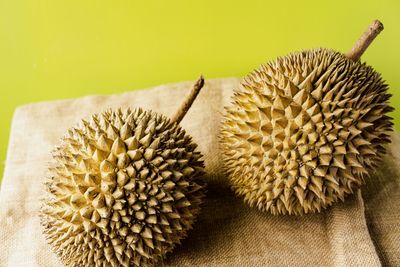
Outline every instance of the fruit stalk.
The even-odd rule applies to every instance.
[[[186,114],[190,108],[195,99],[204,85],[204,77],[201,75],[194,85],[191,91],[179,108],[175,114],[172,118],[172,121],[177,123],[178,124],[179,124]]]
[[[374,20],[370,26],[368,28],[356,42],[352,48],[346,55],[348,58],[354,61],[358,61],[362,55],[372,42],[379,34],[384,28],[383,23],[378,20]]]

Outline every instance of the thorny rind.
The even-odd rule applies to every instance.
[[[226,107],[220,134],[220,142],[223,154],[224,167],[230,179],[233,190],[249,204],[263,211],[269,211],[274,214],[302,214],[319,211],[344,198],[363,183],[364,177],[377,165],[380,158],[385,151],[384,145],[390,142],[389,132],[393,130],[391,118],[386,115],[393,109],[388,104],[388,87],[377,72],[365,64],[354,62],[338,52],[326,49],[317,49],[294,53],[261,66],[244,78],[242,89],[235,92],[231,106]]]
[[[69,266],[153,266],[165,257],[187,234],[198,214],[205,194],[205,188],[201,178],[204,166],[200,153],[196,151],[197,146],[181,127],[164,116],[140,109],[122,111],[119,109],[92,116],[89,122],[84,120],[80,126],[70,129],[54,152],[54,163],[51,169],[52,176],[46,181],[47,195],[44,200],[40,215],[46,238],[62,261]]]

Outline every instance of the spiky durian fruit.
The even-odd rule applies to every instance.
[[[175,247],[187,233],[195,219],[204,195],[204,188],[200,179],[203,172],[203,164],[200,153],[196,151],[196,145],[179,125],[162,115],[140,109],[132,111],[108,111],[99,115],[92,116],[89,122],[85,121],[78,127],[70,129],[54,153],[55,164],[51,169],[52,175],[47,182],[48,196],[44,199],[41,211],[41,220],[47,240],[64,263],[69,266],[153,266]]]
[[[390,141],[388,133],[392,130],[391,118],[385,114],[393,109],[388,104],[389,95],[387,91],[388,87],[377,72],[365,64],[351,60],[341,53],[325,49],[315,49],[291,54],[262,66],[244,78],[243,89],[235,92],[232,105],[226,108],[226,112],[222,123],[220,139],[226,171],[236,194],[244,197],[245,201],[251,205],[275,214],[301,214],[318,211],[345,197],[362,184],[364,178],[375,165],[384,151],[384,145]]]

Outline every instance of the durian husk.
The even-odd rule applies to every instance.
[[[203,164],[200,153],[196,150],[197,146],[179,125],[166,117],[153,112],[140,109],[123,111],[119,109],[115,111],[110,110],[98,115],[93,115],[89,121],[83,120],[80,126],[70,129],[54,152],[54,161],[50,170],[51,175],[46,184],[46,193],[40,215],[46,238],[66,266],[155,266],[186,236],[198,213],[205,191],[201,178],[203,174]]]
[[[380,74],[364,63],[352,61],[339,52],[323,48],[293,53],[263,65],[244,78],[242,88],[235,91],[231,105],[226,106],[221,128],[220,139],[225,171],[229,177],[233,190],[250,205],[273,214],[302,214],[320,211],[352,193],[363,184],[364,179],[378,163],[381,156],[385,151],[385,144],[390,142],[389,133],[392,129],[391,118],[386,114],[393,110],[389,105],[388,85],[383,81]]]

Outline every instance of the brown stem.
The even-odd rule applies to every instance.
[[[204,79],[202,75],[201,75],[194,85],[191,91],[172,118],[172,121],[177,123],[178,124],[179,124],[190,108],[195,99],[204,85]]]
[[[378,20],[375,20],[357,41],[352,48],[346,55],[348,58],[354,61],[358,61],[362,55],[368,47],[377,36],[384,28],[383,24]]]

